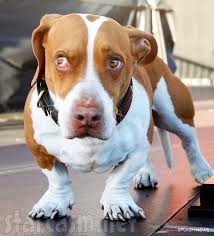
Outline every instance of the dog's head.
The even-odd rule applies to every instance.
[[[126,92],[131,80],[133,67],[134,64],[144,65],[153,61],[157,54],[157,47],[155,39],[148,33],[143,32],[132,27],[124,27],[113,20],[108,18],[99,16],[72,14],[63,16],[54,14],[44,16],[41,20],[39,27],[34,30],[32,37],[32,41],[33,51],[38,63],[37,69],[32,82],[33,83],[39,78],[45,77],[48,88],[54,100],[55,105],[59,113],[59,124],[64,137],[69,138],[89,136],[104,140],[110,139],[116,124],[115,118],[117,113],[117,105]]]

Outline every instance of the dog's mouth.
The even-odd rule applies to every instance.
[[[64,138],[68,139],[72,139],[76,138],[80,139],[89,138],[93,138],[98,139],[104,141],[106,141],[110,138],[108,137],[103,134],[99,132],[97,132],[92,129],[93,130],[89,129],[84,129],[82,130],[78,130],[78,132],[72,132],[72,134],[69,134]]]

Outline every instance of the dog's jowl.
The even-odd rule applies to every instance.
[[[159,132],[169,165],[171,164],[171,154],[167,131],[175,133],[181,140],[187,155],[192,175],[197,182],[202,183],[212,174],[210,167],[201,154],[197,140],[194,124],[194,109],[189,90],[170,71],[167,66],[157,55],[157,45],[153,36],[132,27],[123,27],[112,19],[100,16],[77,14],[64,15],[50,14],[43,17],[39,25],[34,31],[32,37],[32,46],[38,65],[25,106],[24,118],[26,142],[43,172],[47,176],[49,183],[48,189],[42,197],[34,206],[29,215],[34,218],[64,216],[74,203],[74,198],[70,183],[67,166],[71,167],[82,172],[102,172],[111,170],[100,202],[103,206],[105,218],[112,220],[125,220],[135,217],[145,218],[144,211],[136,205],[128,190],[129,184],[133,179],[136,187],[144,185],[156,186],[157,180],[153,166],[148,156],[152,141],[154,124],[158,127]]]

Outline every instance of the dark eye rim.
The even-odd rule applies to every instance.
[[[65,52],[63,51],[57,51],[54,56],[53,58],[55,62],[59,57],[65,57],[68,61],[68,58]]]
[[[68,57],[64,54],[66,53],[60,52],[59,52],[55,55],[54,59],[56,60],[61,57],[63,57],[67,58]]]

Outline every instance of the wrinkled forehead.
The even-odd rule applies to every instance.
[[[59,48],[70,50],[82,50],[87,51],[87,46],[91,46],[96,47],[97,45],[108,48],[114,48],[123,50],[127,49],[127,44],[129,41],[127,33],[121,25],[113,20],[109,18],[101,16],[80,14],[73,14],[64,16],[57,21],[50,30],[48,34],[48,43],[52,45],[55,51]]]

